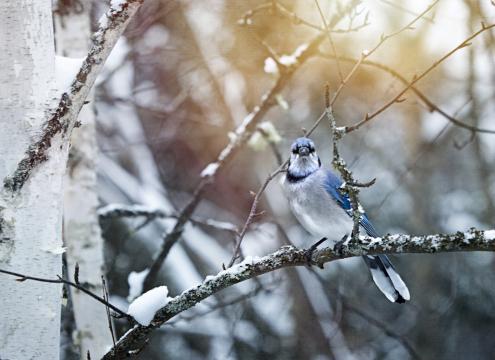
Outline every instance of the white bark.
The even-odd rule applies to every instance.
[[[46,119],[48,110],[56,105],[54,55],[51,1],[5,0],[0,2],[0,130],[0,179],[4,179],[9,173],[13,172],[34,137]],[[22,191],[16,194],[2,188],[0,196],[0,266],[5,269],[50,278],[61,273],[61,250],[62,178],[65,168],[65,154],[59,151],[62,142],[59,135],[52,139],[53,148],[45,165],[34,172]],[[30,282],[16,282],[10,277],[0,276],[0,317],[0,358],[12,360],[19,359],[59,359],[61,286]]]
[[[75,120],[96,77],[111,50],[132,16],[140,6],[142,0],[128,0],[124,2],[112,2],[115,6],[109,10],[93,40],[93,45],[68,93],[58,94],[55,84],[55,58],[51,1],[13,0],[0,1],[0,82],[0,177],[4,185],[0,191],[0,265],[3,269],[51,279],[57,274],[61,274],[62,194],[62,183],[67,161],[68,138],[75,124]],[[0,359],[59,359],[61,289],[60,285],[14,281],[10,278],[1,276],[0,281],[1,294],[0,299]]]
[[[96,212],[98,204],[96,172],[97,147],[95,133],[95,118],[93,101],[82,108],[78,120],[82,125],[72,133],[68,168],[64,184],[64,243],[67,248],[67,263],[69,276],[73,274],[77,262],[79,266],[79,281],[89,284],[93,292],[102,294],[101,276],[103,272],[104,261],[103,254],[103,242]],[[85,359],[88,351],[94,359],[100,358],[111,345],[112,341],[108,326],[105,307],[77,289],[70,288],[76,327],[76,332],[73,336],[75,342],[79,345],[81,352],[81,359]],[[83,12],[76,14],[72,12],[65,16],[56,18],[55,27],[57,50],[59,55],[79,58],[87,56],[90,34],[90,16],[91,0],[82,1]]]

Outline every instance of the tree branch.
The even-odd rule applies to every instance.
[[[388,40],[398,35],[407,30],[413,29],[413,25],[422,18],[437,4],[439,0],[436,0],[431,4],[420,14],[404,26],[397,30],[387,35],[383,34],[381,36],[374,47],[370,50],[363,50],[359,59],[356,60],[354,65],[347,75],[343,80],[341,77],[341,81],[330,102],[329,106],[333,107],[337,99],[345,86],[351,78],[357,71],[361,64],[374,53]],[[319,124],[325,117],[327,111],[325,111],[317,120],[312,126],[306,135],[308,136],[317,128]],[[337,57],[337,55],[334,50],[334,56]]]
[[[246,144],[250,137],[257,128],[257,126],[269,109],[276,103],[275,98],[283,89],[292,76],[299,67],[317,52],[321,43],[325,38],[326,34],[322,33],[315,37],[307,46],[299,48],[294,55],[294,61],[291,65],[285,66],[280,68],[280,75],[271,89],[262,97],[262,101],[260,105],[255,107],[252,111],[237,128],[234,132],[227,146],[221,151],[216,160],[208,165],[201,174],[201,180],[194,192],[192,197],[180,213],[177,221],[173,229],[164,237],[161,251],[155,259],[145,280],[143,288],[145,291],[150,289],[155,282],[161,266],[171,249],[180,238],[185,225],[202,199],[204,191],[207,185],[213,182],[219,170],[232,159],[237,152]],[[328,24],[329,28],[334,27],[342,18],[346,14],[355,6],[356,1],[352,1],[341,13],[333,17]]]
[[[242,241],[249,227],[254,220],[256,214],[258,204],[260,200],[261,196],[266,189],[269,183],[279,174],[285,171],[286,163],[284,163],[274,172],[268,176],[263,184],[255,195],[254,199],[252,203],[249,215],[244,224],[242,229],[237,238],[236,244],[234,250],[233,255],[227,267],[231,267],[239,256],[239,252]]]
[[[407,92],[410,88],[422,79],[434,69],[452,55],[459,50],[471,45],[471,41],[475,38],[482,33],[495,27],[495,24],[487,25],[482,24],[481,29],[476,32],[463,41],[457,46],[453,49],[437,60],[418,76],[415,75],[411,81],[393,98],[371,114],[366,114],[364,118],[359,122],[351,126],[346,126],[345,128],[346,134],[359,128],[389,108],[393,104],[402,100],[401,98],[403,94]],[[495,131],[490,131],[486,130],[484,132],[495,133]],[[456,125],[463,126],[458,124]]]
[[[449,114],[437,105],[424,93],[415,86],[411,86],[410,90],[414,92],[419,99],[423,102],[430,112],[436,112],[455,125],[473,132],[488,133],[495,134],[495,130],[482,128],[468,124],[458,119],[455,114],[451,115]],[[388,73],[400,81],[406,86],[410,83],[403,75],[394,69],[384,64],[369,60],[363,60],[361,64],[365,65],[375,67]],[[339,60],[345,62],[351,62],[356,63],[361,59],[343,56],[339,56]],[[333,58],[335,55],[321,52],[320,55],[324,58]]]
[[[29,145],[24,157],[18,164],[16,170],[9,176],[4,179],[4,188],[13,192],[17,192],[22,188],[35,168],[48,159],[48,151],[55,136],[59,134],[65,139],[69,139],[73,129],[76,125],[77,117],[96,79],[111,51],[132,17],[141,5],[144,0],[126,0],[118,5],[112,6],[100,20],[100,26],[97,32],[92,36],[93,44],[68,92],[63,93],[57,107],[44,125],[39,138]]]
[[[146,327],[137,325],[126,333],[109,352],[102,359],[117,359],[132,355],[135,350],[143,347],[153,331],[175,316],[199,303],[204,299],[228,287],[257,276],[287,267],[307,265],[307,251],[290,246],[284,246],[277,251],[264,257],[248,257],[241,263],[219,273],[215,276],[208,276],[204,282],[190,289],[175,297],[164,307],[157,312],[151,324]],[[311,260],[312,264],[320,266],[328,262],[345,258],[364,255],[415,253],[429,253],[463,251],[495,251],[495,230],[481,231],[474,228],[464,233],[460,232],[452,234],[440,234],[417,236],[398,234],[375,238],[361,236],[354,241],[343,244],[338,253],[327,247],[313,252]]]
[[[100,221],[109,219],[125,217],[144,217],[148,219],[163,218],[174,217],[174,214],[169,213],[161,209],[151,208],[148,206],[137,205],[115,204],[109,204],[98,209],[97,212]]]
[[[17,277],[16,281],[22,282],[28,280],[40,282],[60,284],[65,284],[72,287],[77,289],[83,292],[97,301],[111,309],[116,312],[119,316],[127,318],[129,320],[134,322],[134,319],[129,315],[110,303],[105,299],[97,295],[83,286],[79,284],[79,279],[75,276],[77,282],[72,282],[61,277],[59,275],[57,279],[49,279],[30,276],[22,274],[15,272],[0,269],[0,273]]]

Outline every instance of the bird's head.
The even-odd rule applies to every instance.
[[[319,169],[321,165],[320,159],[316,152],[313,141],[305,137],[301,137],[294,141],[291,147],[291,152],[287,174],[287,179],[290,181],[298,181],[303,179],[310,175]]]

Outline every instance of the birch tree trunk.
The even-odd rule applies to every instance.
[[[18,163],[23,158],[32,138],[39,132],[49,113],[57,103],[55,80],[55,59],[51,1],[13,0],[0,1],[0,176],[2,180],[16,169]],[[14,192],[3,187],[0,194],[0,266],[5,269],[43,277],[53,278],[61,272],[62,184],[66,161],[65,151],[60,151],[61,139],[59,134],[53,140],[48,160],[34,172],[21,190]],[[61,286],[54,284],[48,285],[36,282],[18,282],[10,277],[0,277],[0,358],[12,360],[21,359],[59,359]]]
[[[79,115],[79,120],[82,125],[73,132],[67,172],[64,184],[64,220],[63,225],[64,243],[67,247],[67,260],[68,272],[70,276],[74,273],[76,262],[79,266],[79,280],[89,285],[93,292],[102,294],[102,286],[101,277],[104,263],[103,252],[103,242],[96,212],[98,204],[96,170],[97,148],[95,132],[95,123],[94,102],[90,98],[91,102],[83,107]],[[94,359],[100,358],[113,343],[109,332],[105,307],[77,289],[70,288],[77,331],[72,336],[80,347],[81,359],[85,359],[88,351]],[[80,58],[86,56],[89,49],[91,0],[84,0],[80,2],[83,8],[81,12],[76,13],[70,9],[68,14],[55,17],[55,35],[58,55]]]

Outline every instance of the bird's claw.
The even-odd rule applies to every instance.
[[[334,246],[333,250],[335,254],[336,254],[340,257],[343,257],[343,251],[344,245],[346,245],[347,240],[348,242],[349,235],[344,235],[341,240],[337,242]]]
[[[312,256],[314,252],[320,244],[327,240],[327,239],[328,238],[324,237],[311,246],[310,248],[306,250],[304,255],[305,255],[307,265],[310,267],[312,266]],[[323,264],[319,264],[319,268],[323,268]]]

